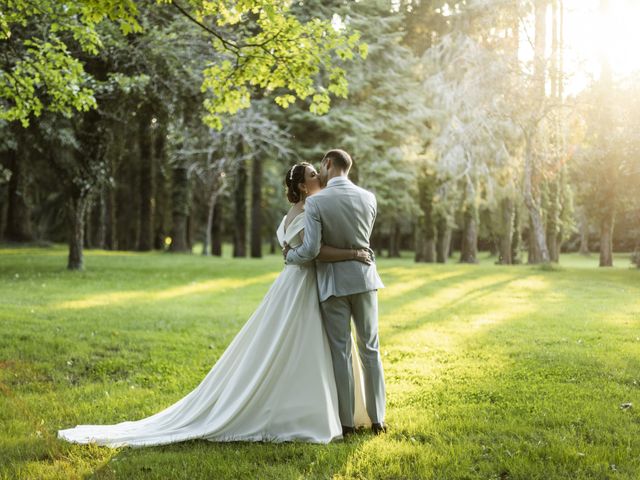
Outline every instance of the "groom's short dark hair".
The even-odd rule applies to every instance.
[[[326,162],[327,160],[331,160],[333,165],[334,165],[340,169],[347,172],[351,169],[353,162],[350,156],[346,151],[339,149],[334,149],[327,152],[323,158],[322,163]]]

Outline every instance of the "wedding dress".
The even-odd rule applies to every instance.
[[[287,265],[277,278],[258,307],[201,383],[185,397],[159,413],[137,421],[128,421],[112,425],[82,425],[57,432],[60,438],[75,443],[93,443],[112,447],[161,445],[193,439],[204,439],[217,442],[238,441],[298,441],[325,443],[343,436],[338,414],[337,395],[329,347],[322,323],[318,300],[314,265],[302,266]],[[365,409],[361,368],[357,353],[352,350],[356,398],[356,425],[371,425]],[[284,232],[284,218],[276,232],[281,245],[285,242],[294,247],[302,243],[301,233],[304,227],[304,212],[295,218]]]

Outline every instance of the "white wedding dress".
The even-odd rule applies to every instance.
[[[201,383],[181,400],[155,415],[136,421],[129,421],[111,425],[82,425],[57,432],[59,438],[76,443],[93,443],[112,447],[161,445],[193,439],[204,439],[217,442],[238,441],[258,441],[281,442],[294,440],[319,443],[327,443],[343,435],[338,414],[337,395],[329,347],[322,323],[318,300],[314,266],[286,266],[270,288],[260,305]],[[365,409],[361,368],[357,354],[353,350],[357,425],[371,425]],[[284,231],[284,218],[277,232],[279,241],[295,247],[301,243],[301,232],[304,226],[304,214],[299,214]]]

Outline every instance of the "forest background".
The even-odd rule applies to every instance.
[[[589,2],[599,19],[600,36],[589,51],[566,40],[579,21],[577,2],[557,0],[451,1],[432,0],[304,1],[133,2],[37,0],[2,3],[0,75],[0,240],[6,242],[69,243],[68,268],[84,268],[83,249],[192,252],[221,256],[223,242],[231,242],[233,257],[262,257],[265,247],[276,252],[275,228],[287,209],[282,176],[294,162],[308,161],[317,165],[326,149],[343,148],[354,157],[353,180],[377,195],[380,210],[372,241],[378,254],[396,257],[410,249],[417,262],[477,262],[478,250],[490,251],[501,264],[558,262],[563,251],[600,252],[600,266],[612,266],[612,250],[634,252],[640,243],[640,145],[640,69],[617,71],[615,59],[622,47],[607,40],[615,31],[616,0]]]

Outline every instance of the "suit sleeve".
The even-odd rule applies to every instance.
[[[377,200],[374,194],[372,192],[371,197],[372,197],[371,200],[372,200],[371,204],[373,213],[373,217],[372,226],[372,228],[375,223],[377,215]]]
[[[316,205],[310,197],[306,202],[305,209],[305,223],[303,244],[298,247],[293,249],[288,252],[286,262],[288,264],[301,265],[313,261],[318,255],[320,251],[321,245],[322,227],[318,210]]]

